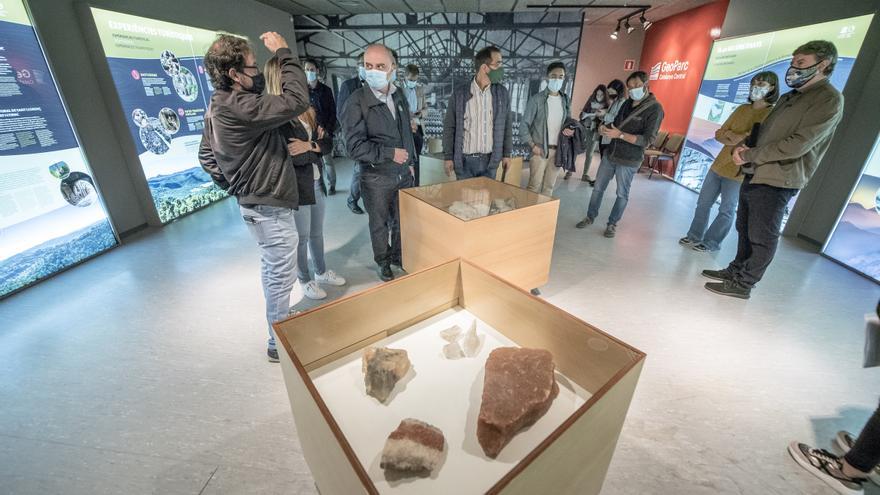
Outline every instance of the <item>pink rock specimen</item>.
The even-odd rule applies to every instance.
[[[552,354],[547,350],[507,347],[494,349],[487,359],[481,405],[477,427],[478,440],[485,454],[491,458],[495,458],[514,436],[521,430],[533,424],[547,412],[560,391],[554,376],[555,365]]]
[[[437,428],[424,422],[411,418],[407,418],[402,421],[396,430],[389,435],[382,452],[380,467],[386,470],[426,474],[434,470],[441,463],[445,442],[444,434]]]

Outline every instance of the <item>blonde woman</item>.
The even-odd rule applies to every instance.
[[[282,132],[288,140],[288,152],[292,156],[297,178],[297,184],[299,195],[299,209],[293,213],[299,238],[297,253],[297,275],[306,297],[316,300],[324,299],[327,295],[319,284],[341,286],[346,283],[345,279],[326,268],[324,256],[323,225],[325,213],[325,198],[327,192],[323,179],[323,156],[332,150],[332,137],[317,124],[316,113],[313,107],[309,107],[307,111],[300,115],[287,126],[282,128]],[[265,64],[266,90],[269,94],[281,94],[281,82],[280,66],[277,58],[273,57]],[[315,266],[314,278],[312,277],[309,267],[309,254]]]

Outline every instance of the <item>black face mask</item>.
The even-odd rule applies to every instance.
[[[241,73],[248,77],[252,80],[252,84],[251,88],[243,88],[243,90],[249,92],[257,94],[262,94],[265,89],[265,78],[263,73],[259,73],[254,76],[247,75],[249,74]]]

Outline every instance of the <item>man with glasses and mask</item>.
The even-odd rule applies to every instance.
[[[392,53],[384,44],[369,45],[364,55],[365,79],[367,85],[353,92],[346,102],[342,114],[342,123],[348,155],[360,165],[360,188],[369,220],[369,227],[372,247],[380,278],[385,282],[395,278],[390,265],[401,265],[401,238],[400,234],[398,190],[412,185],[412,158],[415,153],[409,108],[405,96],[393,83],[396,64]]]
[[[457,180],[482,176],[494,178],[500,162],[506,171],[509,165],[512,148],[512,121],[510,112],[511,102],[508,90],[500,84],[504,77],[501,50],[493,45],[480,50],[474,57],[475,77],[467,84],[456,86],[449,101],[444,121],[443,149],[446,173],[451,176],[454,169]]]
[[[204,58],[204,64],[215,90],[204,119],[205,126],[199,152],[199,163],[218,185],[237,199],[242,217],[261,250],[262,278],[269,337],[267,354],[270,361],[279,362],[272,324],[288,316],[291,290],[296,277],[296,252],[298,239],[293,212],[299,205],[296,176],[285,138],[279,129],[309,108],[309,90],[305,74],[293,56],[284,38],[275,32],[267,32],[260,37],[267,49],[279,59],[281,67],[281,95],[264,94],[265,79],[258,69],[253,51],[245,39],[223,34],[213,42]]]
[[[622,217],[628,202],[628,196],[633,179],[644,158],[645,149],[655,139],[664,116],[663,108],[648,88],[648,75],[642,71],[636,71],[629,76],[626,83],[629,97],[621,106],[612,123],[604,123],[599,128],[599,134],[609,140],[598,169],[594,187],[589,203],[587,216],[575,226],[581,229],[593,223],[598,214],[604,193],[612,178],[616,179],[616,199],[610,213],[604,234],[607,239],[615,237],[618,223]]]
[[[403,81],[403,87],[411,112],[413,136],[414,140],[416,153],[413,158],[414,170],[414,185],[419,186],[419,157],[423,147],[424,141],[424,134],[422,123],[426,107],[425,89],[418,81],[420,71],[418,66],[414,64],[410,64],[406,66],[406,77]]]
[[[575,132],[569,128],[563,128],[570,115],[570,101],[565,93],[561,92],[565,78],[565,65],[561,62],[553,62],[547,66],[547,87],[529,99],[521,121],[519,134],[521,139],[527,142],[532,154],[529,164],[529,179],[528,190],[551,197],[560,169],[556,164],[556,153],[560,132],[569,138]]]
[[[751,147],[742,144],[733,149],[732,158],[744,175],[736,218],[736,229],[739,237],[736,258],[723,270],[703,270],[702,275],[718,281],[707,283],[704,288],[719,294],[748,300],[752,288],[760,281],[775,255],[784,213],[788,203],[809,181],[829,146],[835,130],[841,119],[844,105],[843,95],[828,81],[837,61],[837,50],[833,43],[826,41],[810,41],[796,49],[784,80],[792,90],[781,97],[760,128],[756,143]]]
[[[329,135],[331,139],[337,128],[336,105],[332,91],[329,86],[320,81],[318,66],[316,60],[308,59],[302,64],[307,77],[309,88],[311,106],[315,109],[317,124]],[[336,173],[331,154],[321,155],[328,182],[328,195],[334,195],[336,191]]]

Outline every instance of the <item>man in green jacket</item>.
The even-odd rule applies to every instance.
[[[809,181],[829,146],[834,132],[842,117],[844,103],[842,95],[828,80],[837,61],[837,50],[833,43],[826,41],[811,41],[796,49],[785,79],[792,91],[782,96],[761,127],[756,144],[752,148],[742,144],[733,150],[733,162],[740,166],[744,175],[736,221],[736,228],[739,236],[738,249],[735,259],[724,270],[703,270],[702,275],[720,281],[704,285],[708,290],[723,295],[748,299],[752,288],[761,280],[776,252],[782,221],[787,204]]]

